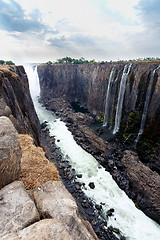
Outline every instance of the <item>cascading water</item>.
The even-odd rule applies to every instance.
[[[119,130],[122,113],[122,110],[124,97],[126,85],[127,78],[131,68],[132,64],[126,65],[125,65],[122,76],[120,86],[119,92],[117,105],[116,109],[115,124],[113,132],[113,134],[117,133]]]
[[[47,121],[50,135],[55,137],[56,143],[65,159],[67,157],[70,163],[75,170],[77,174],[82,174],[82,178],[78,180],[86,184],[83,190],[87,196],[93,200],[96,204],[104,203],[102,210],[103,217],[106,217],[106,213],[110,208],[114,208],[114,215],[108,219],[108,226],[120,229],[122,233],[126,238],[128,240],[155,240],[159,239],[160,233],[160,229],[159,225],[149,218],[143,214],[140,210],[136,208],[134,204],[127,196],[117,185],[114,181],[109,173],[105,171],[92,156],[83,150],[74,140],[72,135],[63,122],[59,119],[51,112],[47,110],[38,103],[36,99],[33,99],[37,113],[41,122]],[[29,72],[30,79],[29,77],[30,86],[37,88],[36,82]],[[88,187],[89,182],[94,182],[96,188],[90,189],[89,185]],[[32,72],[32,76],[36,76],[34,72]],[[32,85],[31,81],[35,81]]]
[[[35,68],[33,65],[28,64],[24,65],[25,69],[26,72],[29,80],[29,83],[31,96],[33,100],[34,103],[35,101],[38,95],[39,97],[40,93],[40,90],[39,79],[37,71],[37,66],[35,66]],[[33,67],[34,67],[34,72],[33,70],[32,66]]]
[[[117,86],[118,84],[117,85],[118,81],[118,80],[120,72],[121,71],[118,71],[117,76],[114,82],[113,82],[111,94],[111,104],[112,102],[110,112],[110,118],[113,126],[113,119],[114,121],[113,116],[114,110],[115,98]]]
[[[115,77],[115,67],[113,67],[110,74],[108,86],[107,90],[106,99],[105,106],[105,110],[104,117],[103,126],[107,126],[109,118],[109,108],[111,104],[112,106],[111,100],[110,102],[111,98],[111,86]]]
[[[151,91],[152,87],[155,74],[156,71],[159,67],[160,69],[160,64],[156,69],[155,68],[151,74],[150,79],[150,80],[146,94],[146,96],[143,112],[141,122],[140,129],[137,136],[135,140],[135,148],[143,132],[146,120],[148,109],[150,99],[151,95]]]

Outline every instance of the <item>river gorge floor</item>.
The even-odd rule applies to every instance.
[[[110,172],[115,180],[117,182],[121,189],[125,190],[129,196],[133,199],[138,208],[137,198],[140,201],[137,197],[138,193],[136,188],[134,188],[127,178],[125,171],[124,166],[121,161],[125,148],[119,138],[114,143],[110,144],[97,136],[96,136],[92,130],[89,130],[88,125],[92,120],[93,118],[87,114],[75,113],[68,102],[63,99],[54,99],[50,100],[48,99],[45,101],[43,101],[43,105],[48,109],[52,111],[65,122],[67,126],[73,134],[74,138],[78,144],[88,152],[92,154],[106,170]],[[61,155],[58,149],[55,150],[55,143],[53,137],[49,137],[48,130],[43,130],[46,138],[48,142],[48,146],[53,146],[52,153],[50,157],[52,159],[50,160],[57,159],[56,164],[59,170],[61,176],[66,186],[79,203],[82,215],[87,216],[87,218],[91,223],[95,231],[100,239],[116,239],[113,234],[113,232],[120,232],[118,229],[106,228],[107,224],[107,221],[103,219],[99,219],[100,214],[103,203],[99,205],[94,205],[93,202],[86,198],[81,189],[85,186],[77,180],[81,179],[81,174],[77,175],[71,167],[70,163],[68,161],[66,156],[65,160]],[[114,215],[114,208],[110,208],[106,214],[108,218]],[[91,182],[90,188],[94,187],[94,183]],[[41,127],[45,129],[45,123],[43,123]],[[121,234],[121,239],[126,239]],[[96,208],[97,214],[95,215],[94,211]],[[148,204],[143,201],[143,205]],[[107,148],[107,152],[103,150]]]

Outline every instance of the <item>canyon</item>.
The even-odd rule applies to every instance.
[[[159,174],[160,170],[160,75],[159,62],[150,62],[146,63],[132,63],[131,65],[123,63],[88,64],[76,65],[69,64],[41,65],[37,67],[41,92],[39,100],[47,109],[53,112],[64,121],[78,144],[89,153],[91,153],[104,168],[111,173],[112,177],[134,202],[136,206],[142,210],[145,214],[159,223],[160,215],[160,184],[159,186],[160,178]],[[68,172],[67,161],[57,159],[61,158],[56,149],[54,136],[49,136],[46,126],[47,122],[40,123],[36,113],[34,107],[30,94],[28,81],[26,73],[22,66],[15,66],[11,67],[2,66],[0,69],[0,116],[5,117],[10,120],[15,128],[19,135],[22,152],[19,153],[16,177],[10,170],[9,175],[13,175],[13,178],[9,178],[4,184],[1,179],[3,189],[12,188],[8,183],[13,183],[13,187],[25,190],[24,187],[30,191],[31,199],[35,198],[34,202],[39,213],[31,226],[23,227],[17,234],[14,231],[3,237],[5,239],[18,239],[21,237],[25,239],[25,235],[29,233],[32,239],[34,230],[40,233],[46,225],[52,232],[53,226],[61,232],[64,221],[63,217],[59,220],[55,216],[55,209],[54,202],[50,209],[46,209],[56,192],[68,199],[72,206],[68,205],[71,210],[68,210],[70,224],[63,230],[64,236],[68,237],[68,230],[77,235],[77,239],[84,234],[84,239],[97,239],[90,224],[78,216],[73,213],[79,211],[83,214],[82,206],[78,209],[72,197],[66,191],[61,181],[65,175],[64,183],[67,187],[69,179],[73,177]],[[116,134],[112,134],[112,138],[102,137],[104,131],[108,128],[113,132],[117,109],[119,92],[121,83],[124,73],[126,74],[124,94],[122,104],[119,128]],[[142,117],[147,94],[151,80],[151,76],[153,76],[144,128],[139,140],[135,147],[135,141],[141,127]],[[96,233],[103,238],[98,239],[118,239],[113,234],[116,229],[105,230],[103,225],[100,233],[99,227]],[[55,166],[47,160],[38,160],[44,158],[44,154],[53,162],[57,165],[58,169],[61,174],[60,180]],[[39,151],[33,157],[31,156],[35,151],[42,146],[45,151],[40,158]],[[77,182],[71,189],[74,196],[75,191],[80,188]],[[74,227],[81,222],[81,233],[77,233]],[[64,215],[63,202],[59,210],[56,214]],[[91,130],[91,125],[98,120],[98,128]],[[85,210],[89,204],[84,199],[83,205]],[[75,103],[79,108],[78,112],[73,106]],[[0,170],[3,173],[3,164]],[[45,195],[42,200],[41,193]],[[103,236],[102,232],[106,234],[106,238]],[[34,162],[33,168],[29,167]],[[105,125],[105,117],[108,121]],[[20,182],[14,182],[17,178]],[[94,189],[94,183],[90,184]],[[57,182],[53,184],[50,180]],[[41,166],[39,171],[37,166]],[[81,174],[77,177],[81,179]],[[31,135],[32,141],[28,135]],[[96,207],[100,209],[101,205]],[[47,195],[49,190],[50,196]],[[43,200],[44,204],[40,205]],[[126,73],[124,70],[126,65]],[[106,108],[106,101],[108,105]],[[11,163],[6,162],[7,165]],[[24,186],[20,183],[23,182]]]
[[[73,134],[75,139],[84,149],[92,154],[112,175],[112,176],[118,184],[136,204],[140,208],[150,217],[159,222],[160,210],[159,202],[160,188],[159,183],[160,161],[160,75],[159,62],[143,62],[130,64],[120,63],[91,64],[73,65],[69,64],[63,65],[49,65],[51,66],[42,65],[38,66],[38,70],[41,92],[41,101],[49,110],[53,111],[65,121]],[[105,115],[106,96],[111,74],[114,67],[114,76],[112,76],[112,87],[111,92],[114,98],[109,98],[109,127],[113,130],[115,122],[121,81],[126,74],[124,93],[121,110],[121,116],[119,130],[114,136],[115,143],[108,143],[109,140],[100,138],[90,129],[90,123],[96,119],[101,120],[102,127]],[[144,108],[151,79],[152,77],[152,82],[145,121],[144,127],[139,140],[135,147],[135,141],[139,133],[142,123],[142,117],[144,113]],[[72,104],[77,103],[88,110],[89,114],[75,113]],[[105,128],[99,127],[98,131],[103,132]],[[142,171],[148,178],[141,176]],[[128,154],[125,154],[127,150],[132,151]],[[100,143],[99,144],[98,150],[96,142]],[[150,186],[150,190],[146,186],[146,184]],[[136,165],[137,169],[133,170]],[[127,155],[127,161],[125,160]],[[149,180],[150,176],[152,180]]]

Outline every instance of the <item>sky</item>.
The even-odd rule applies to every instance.
[[[7,60],[11,60],[17,63],[26,62],[41,62],[54,61],[59,58],[67,56],[74,58],[79,58],[83,57],[89,60],[94,59],[97,61],[108,61],[122,59],[132,59],[148,57],[160,57],[160,4],[159,0],[0,0],[0,59]]]

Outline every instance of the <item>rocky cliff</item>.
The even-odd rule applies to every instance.
[[[133,63],[132,65],[108,63],[104,64],[65,65],[38,66],[38,71],[40,80],[41,92],[41,100],[48,109],[53,111],[65,121],[72,132],[75,139],[85,150],[89,152],[110,172],[117,183],[136,203],[147,215],[158,222],[160,214],[159,201],[159,185],[160,161],[160,74],[159,63],[153,62],[151,63]],[[87,121],[90,122],[88,115],[77,113],[77,115],[71,107],[70,102],[78,102],[87,108],[91,114],[102,119],[105,113],[106,97],[109,84],[111,84],[111,96],[108,101],[109,101],[108,107],[111,111],[109,122],[112,128],[114,127],[121,82],[124,76],[124,69],[127,68],[126,83],[124,94],[124,99],[122,105],[122,114],[120,124],[119,137],[115,137],[114,142],[102,144],[99,138],[95,135],[93,135],[87,125]],[[136,150],[134,144],[140,129],[149,88],[150,84],[151,87],[143,133],[139,141]],[[126,150],[134,150],[134,154],[126,154]],[[95,145],[98,140],[99,144],[98,150]],[[112,71],[114,71],[113,76],[111,80]],[[97,130],[103,131],[103,128]],[[130,65],[130,72],[128,70]]]
[[[15,67],[7,66],[0,66],[0,116],[5,116],[9,117],[19,134],[20,133],[29,134],[34,137],[33,138],[36,144],[39,145],[41,141],[40,132],[40,124],[37,116],[35,112],[34,107],[29,91],[29,86],[27,77],[23,67],[21,66],[13,66]]]
[[[44,65],[38,67],[38,71],[40,80],[41,90],[41,97],[47,98],[45,96],[57,97],[64,96],[70,101],[78,101],[89,109],[89,111],[99,116],[101,113],[104,114],[106,94],[110,75],[112,69],[115,65],[116,70],[115,79],[118,78],[118,82],[120,82],[125,64],[105,63],[107,64],[93,64],[71,65],[54,65],[48,66]],[[130,112],[136,110],[142,113],[145,100],[146,91],[149,84],[150,76],[153,70],[158,67],[159,63],[132,63],[131,70],[128,76],[127,81],[124,99],[123,108],[122,122],[126,123]],[[153,124],[158,127],[160,122],[159,113],[160,115],[160,69],[157,69],[154,79],[152,89],[152,94],[149,106],[147,120],[147,127]],[[116,104],[118,96],[118,87],[117,87],[114,111],[115,113]]]
[[[118,100],[120,85],[125,65],[125,63],[107,63],[105,64],[93,64],[71,65],[49,65],[51,66],[43,65],[38,67],[38,72],[40,80],[41,92],[41,97],[43,100],[62,97],[71,102],[79,101],[80,105],[87,107],[90,112],[103,120],[104,112],[105,114],[106,96],[111,73],[114,67],[114,74],[111,85],[111,96],[109,100],[109,108],[113,107],[109,116],[109,121],[113,128],[115,123],[116,109]],[[131,68],[127,77],[122,108],[122,115],[120,123],[120,131],[125,139],[133,144],[140,128],[147,92],[151,79],[152,74],[154,70],[153,82],[151,87],[151,91],[145,124],[143,134],[139,142],[139,145],[142,151],[150,155],[154,154],[157,162],[159,162],[159,154],[160,150],[159,146],[160,142],[160,73],[159,62],[142,62],[140,63],[132,63]],[[160,169],[160,165],[159,163],[156,170]]]

